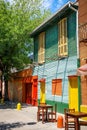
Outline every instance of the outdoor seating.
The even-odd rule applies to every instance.
[[[53,106],[51,105],[45,104],[42,104],[38,105],[37,118],[38,121],[42,120],[42,124],[43,123],[46,121],[48,121],[48,109],[53,109]]]
[[[37,121],[39,121],[43,119],[44,121],[46,117],[46,113],[45,109],[41,110],[43,109],[38,109],[37,114]]]
[[[73,117],[67,116],[67,112],[75,112],[75,109],[70,109],[66,108],[68,109],[64,109],[65,119],[65,130],[68,130],[68,128],[72,128],[76,129],[75,124],[75,119]]]
[[[46,116],[46,109],[44,107],[43,109],[40,107],[38,107],[37,116],[37,121],[43,120],[41,119],[44,118],[45,120]],[[40,105],[46,105],[46,103],[40,103]]]
[[[87,126],[87,121],[81,120],[79,122],[80,127],[81,126]]]
[[[52,108],[49,112],[48,110],[48,121],[55,122],[57,121],[57,117],[56,113],[57,109],[57,104],[55,104],[53,108],[53,110]]]
[[[86,126],[87,124],[87,122],[81,119],[81,118],[86,117],[87,117],[87,113],[84,112],[74,111],[70,109],[70,112],[69,110],[65,110],[65,130],[68,130],[68,128],[74,128],[76,130],[80,130],[80,126]],[[70,118],[74,119],[70,121],[70,124],[69,121]]]

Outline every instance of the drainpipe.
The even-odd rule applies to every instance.
[[[69,8],[76,12],[76,17],[77,15],[76,20],[76,28],[77,32],[76,30],[77,43],[77,67],[81,66],[80,65],[79,54],[79,39],[78,35],[79,37],[78,32],[78,10],[72,7],[70,3],[69,6]],[[78,109],[80,112],[81,99],[81,94],[80,96],[81,90],[81,83],[80,85],[81,81],[80,77],[78,77]]]
[[[77,15],[76,19],[77,17],[76,22],[76,26],[77,24],[76,28],[77,32],[76,30],[77,43],[77,59],[79,59],[79,45],[78,32],[78,10],[72,7],[70,3],[69,5],[69,9],[70,8],[74,11],[76,12],[76,17]]]

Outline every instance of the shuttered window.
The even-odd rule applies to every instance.
[[[45,62],[45,32],[42,32],[39,36],[39,40],[38,53],[38,63],[41,64]]]
[[[68,55],[68,51],[67,38],[67,19],[65,18],[61,20],[58,24],[58,33],[59,31],[58,36],[59,37],[58,40],[59,38],[58,45],[58,55],[59,57],[66,56]]]
[[[62,79],[53,79],[52,82],[52,95],[55,95],[62,96]]]

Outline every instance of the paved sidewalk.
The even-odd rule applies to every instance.
[[[37,107],[30,106],[25,104],[22,105],[22,109],[21,110],[17,110],[16,108],[16,104],[12,103],[8,104],[8,103],[6,104],[0,104],[0,130],[64,130],[64,128],[57,128],[57,123],[54,123],[50,122],[42,124],[41,120],[40,122],[37,122]],[[87,130],[87,127],[82,127],[81,130]]]

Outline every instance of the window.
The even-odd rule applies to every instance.
[[[62,96],[62,79],[53,79],[52,82],[52,95],[55,95]]]
[[[68,55],[68,51],[67,40],[67,19],[65,18],[61,20],[58,24],[58,33],[59,31],[58,35],[59,39],[58,46],[58,55],[59,57],[66,56]]]
[[[39,40],[38,53],[38,63],[42,64],[43,63],[45,62],[45,32],[42,32],[39,36]]]

